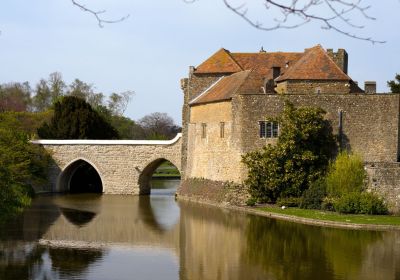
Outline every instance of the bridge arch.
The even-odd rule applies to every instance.
[[[181,173],[180,166],[179,164],[174,162],[173,160],[165,158],[157,158],[148,162],[145,166],[141,171],[138,181],[139,189],[139,194],[142,195],[146,195],[150,194],[151,190],[151,186],[150,181],[151,183],[152,176],[155,171],[161,164],[165,162],[169,162],[175,166],[178,170],[180,174]]]
[[[104,193],[104,181],[102,177],[101,173],[95,164],[85,158],[80,157],[75,159],[68,163],[58,176],[57,181],[56,187],[58,192],[68,192],[77,193],[81,192]]]

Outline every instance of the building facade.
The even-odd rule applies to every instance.
[[[183,179],[188,181],[201,178],[211,182],[230,182],[241,183],[246,177],[246,168],[241,162],[242,155],[250,151],[258,149],[267,144],[276,142],[280,125],[266,120],[277,116],[282,110],[286,100],[291,102],[296,106],[307,106],[320,107],[327,112],[326,117],[331,123],[335,134],[339,135],[341,145],[362,156],[364,160],[371,168],[382,163],[397,163],[399,159],[399,128],[400,100],[398,94],[376,94],[376,82],[366,82],[364,91],[348,76],[348,56],[344,48],[335,52],[331,49],[325,50],[319,45],[298,53],[280,52],[234,53],[222,48],[197,67],[190,67],[189,77],[181,80],[181,84],[184,94],[183,117],[182,161]]]

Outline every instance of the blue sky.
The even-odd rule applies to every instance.
[[[47,78],[51,72],[57,71],[62,73],[65,81],[69,83],[75,78],[94,84],[97,90],[107,94],[129,90],[137,92],[125,114],[134,119],[138,119],[152,112],[165,112],[172,116],[179,125],[181,120],[182,93],[180,89],[180,79],[187,76],[189,65],[196,66],[220,48],[223,47],[233,52],[257,52],[262,45],[266,51],[302,51],[306,48],[319,44],[326,48],[345,48],[349,54],[349,75],[361,85],[367,80],[376,80],[380,92],[388,91],[386,81],[394,78],[395,72],[400,73],[400,33],[397,29],[400,25],[400,0],[364,1],[365,5],[372,4],[369,13],[378,19],[370,22],[354,14],[353,21],[367,26],[362,30],[351,30],[361,36],[371,36],[375,39],[388,41],[384,44],[374,44],[349,38],[331,31],[321,30],[319,24],[311,24],[292,30],[279,30],[267,32],[254,29],[225,7],[222,0],[200,0],[189,5],[182,0],[156,1],[113,0],[80,1],[95,10],[106,9],[104,17],[113,19],[129,14],[130,18],[120,23],[107,25],[103,28],[99,28],[93,16],[80,10],[72,5],[70,0],[3,0],[0,12],[0,83],[15,81],[29,81],[32,86],[41,78]],[[273,17],[258,6],[250,6],[249,14],[261,20]]]

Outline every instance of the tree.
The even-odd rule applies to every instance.
[[[42,147],[31,144],[27,134],[15,126],[13,119],[7,118],[3,118],[4,113],[0,115],[0,207],[0,221],[5,217],[10,216],[20,211],[30,203],[30,198],[33,193],[33,186],[45,183],[47,166],[49,162],[49,156]]]
[[[65,82],[63,81],[62,74],[58,72],[54,72],[50,74],[48,80],[48,85],[50,89],[51,93],[52,104],[53,103],[54,103],[65,94],[66,86]]]
[[[30,110],[31,102],[31,88],[28,82],[22,83],[11,83],[0,85],[0,112],[10,111],[14,111],[18,112]]]
[[[173,119],[165,113],[156,112],[145,116],[139,120],[139,125],[145,130],[145,134],[147,139],[172,139],[180,130],[179,126],[176,126]]]
[[[43,124],[38,130],[38,137],[50,139],[116,139],[119,137],[117,131],[97,112],[83,99],[73,96],[65,96],[62,100],[55,103],[54,110],[54,115],[49,124],[47,123]]]
[[[338,197],[344,194],[354,192],[361,193],[364,189],[366,176],[367,176],[362,159],[359,155],[353,154],[344,151],[339,153],[334,162],[330,165],[328,173],[326,177],[327,189],[328,193],[332,196]]]
[[[376,40],[370,37],[357,35],[349,30],[365,28],[364,26],[352,21],[357,15],[361,15],[365,20],[374,20],[376,19],[368,14],[369,5],[363,5],[362,0],[307,0],[303,1],[293,0],[290,1],[276,0],[240,1],[238,4],[236,0],[222,0],[227,8],[240,17],[246,22],[255,28],[266,31],[281,29],[291,29],[296,28],[311,22],[321,23],[321,29],[331,30],[352,38],[368,41],[372,43],[384,43],[385,41]],[[71,0],[71,2],[82,10],[91,14],[95,17],[100,27],[104,27],[104,24],[115,23],[123,21],[129,17],[129,15],[113,20],[107,20],[102,17],[104,10],[96,11],[87,7],[76,0]],[[253,10],[258,10],[261,8],[265,9],[265,18],[261,20],[256,19],[250,15]],[[182,0],[189,4],[200,0]],[[277,18],[275,14],[281,14]],[[319,11],[315,12],[318,7]]]
[[[35,96],[33,98],[33,105],[36,111],[42,112],[49,108],[52,104],[52,100],[51,91],[48,85],[46,80],[43,79],[42,78],[36,86],[35,92],[36,92]]]
[[[274,202],[281,197],[300,197],[310,184],[322,176],[326,171],[329,161],[333,156],[335,151],[336,145],[330,124],[323,117],[325,113],[321,108],[304,107],[296,108],[290,103],[286,103],[283,111],[277,119],[280,126],[280,133],[277,144],[274,146],[269,144],[259,151],[250,152],[243,156],[242,160],[248,169],[248,176],[244,183],[249,187],[250,193],[252,197],[264,202],[267,201]]]
[[[133,91],[126,91],[119,94],[117,93],[112,93],[109,98],[108,103],[108,108],[112,113],[113,115],[122,116],[127,108],[128,105],[134,93]]]
[[[400,74],[396,74],[395,79],[395,80],[388,81],[387,84],[390,89],[392,93],[400,93]]]
[[[87,101],[89,96],[93,94],[93,85],[89,84],[86,83],[78,79],[76,79],[70,84],[69,88],[68,95],[80,98]]]

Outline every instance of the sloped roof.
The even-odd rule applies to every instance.
[[[284,52],[277,52],[269,53],[265,52],[255,53],[232,53],[227,50],[222,48],[198,66],[196,67],[194,72],[195,74],[218,73],[235,73],[240,71],[257,69],[257,72],[264,75],[273,67],[280,67],[283,74],[287,64],[292,65],[299,60],[304,53]]]
[[[206,73],[233,73],[238,72],[243,70],[232,57],[230,54],[230,52],[222,48],[201,64],[196,68],[195,73],[199,74]]]
[[[276,81],[293,80],[346,80],[348,81],[352,79],[342,71],[337,65],[328,55],[323,48],[319,45],[314,47],[306,50],[303,56],[282,75],[276,79]]]
[[[223,77],[212,85],[211,87],[207,89],[197,97],[188,104],[192,105],[213,102],[228,100],[232,98],[233,94],[235,94],[249,75],[250,71],[242,71],[231,75]]]
[[[292,65],[299,60],[303,53],[285,52],[275,52],[271,53],[263,52],[258,53],[231,53],[231,55],[243,69],[248,70],[252,69],[256,69],[258,73],[265,75],[270,71],[272,67],[280,67],[283,73],[286,69],[286,65]]]

